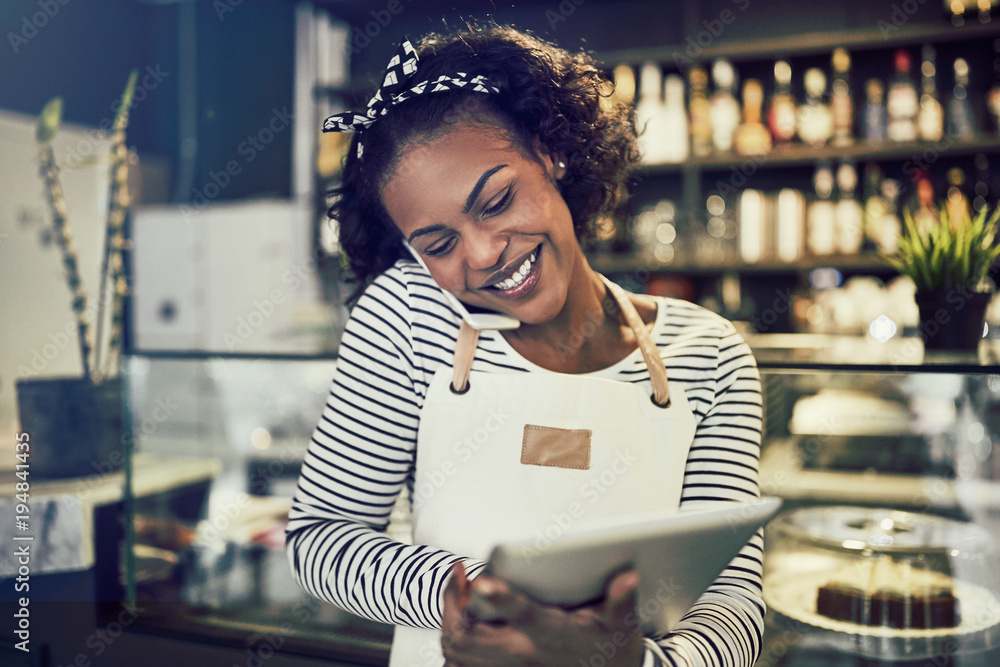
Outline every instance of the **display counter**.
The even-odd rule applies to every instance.
[[[191,641],[353,664],[385,664],[393,628],[363,620],[307,597],[293,581],[283,547],[285,519],[305,448],[326,397],[336,361],[329,359],[240,357],[235,355],[199,359],[136,357],[131,360],[135,420],[152,397],[174,396],[181,408],[150,435],[137,439],[139,462],[145,457],[200,457],[216,466],[205,512],[194,520],[177,516],[168,506],[136,506],[134,542],[136,603],[144,612],[132,632],[183,637]],[[765,421],[760,476],[762,493],[783,496],[788,510],[835,506],[890,509],[963,522],[1000,535],[1000,374],[996,341],[984,341],[977,355],[925,355],[918,339],[895,339],[886,344],[868,337],[748,336],[760,368],[764,393]],[[860,665],[879,656],[843,650],[850,640],[814,647],[808,632],[797,630],[791,643],[787,629],[770,614],[761,665]],[[968,647],[954,646],[961,665],[996,664],[993,639]],[[405,500],[394,515],[393,535],[405,536]],[[928,657],[902,654],[895,648],[891,660],[903,664]]]

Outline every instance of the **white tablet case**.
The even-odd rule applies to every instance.
[[[736,503],[717,509],[636,515],[623,522],[595,524],[565,534],[553,543],[540,540],[495,546],[489,562],[488,571],[509,581],[536,598],[549,603],[570,607],[600,598],[609,577],[631,564],[635,564],[640,576],[637,616],[625,621],[650,633],[663,633],[671,630],[760,527],[778,512],[782,500],[771,497],[748,503]]]

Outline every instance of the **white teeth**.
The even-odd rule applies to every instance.
[[[536,258],[536,253],[533,252],[510,278],[495,284],[494,287],[503,290],[508,290],[520,284],[526,277],[530,271]]]

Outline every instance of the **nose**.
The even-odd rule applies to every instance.
[[[467,266],[472,270],[488,270],[493,269],[500,265],[505,250],[509,243],[509,234],[499,232],[495,230],[475,229],[466,233],[465,244]]]

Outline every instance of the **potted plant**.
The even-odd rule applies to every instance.
[[[1000,245],[997,240],[1000,207],[995,208],[991,215],[984,205],[973,218],[967,212],[951,213],[944,206],[936,216],[923,215],[918,222],[910,211],[904,211],[905,226],[899,241],[898,254],[886,257],[888,262],[903,274],[911,277],[916,285],[916,300],[920,315],[920,330],[926,349],[975,351],[982,337],[984,313],[992,296],[989,275],[1000,254]]]
[[[70,293],[82,363],[81,375],[74,377],[42,378],[21,378],[16,384],[19,414],[22,429],[29,434],[31,445],[30,472],[41,477],[57,478],[76,477],[109,472],[120,468],[124,460],[120,445],[122,430],[122,392],[120,354],[124,297],[128,290],[122,263],[123,225],[129,201],[127,183],[129,163],[125,134],[138,71],[132,70],[113,122],[110,139],[110,188],[95,328],[88,320],[87,295],[80,276],[77,254],[67,218],[67,209],[52,143],[61,125],[62,99],[57,97],[48,102],[40,114],[36,128],[41,174]],[[101,338],[109,306],[111,329],[106,345]],[[110,305],[107,296],[109,290],[112,294]]]

